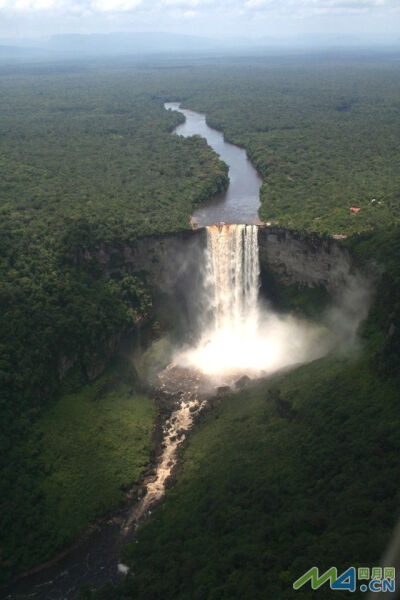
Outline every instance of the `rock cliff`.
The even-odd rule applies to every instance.
[[[334,240],[317,236],[312,234],[304,235],[294,231],[260,225],[259,232],[259,247],[260,267],[262,272],[271,273],[281,284],[297,284],[309,286],[323,285],[330,292],[337,292],[345,283],[352,266],[351,257],[347,250]]]
[[[152,292],[155,315],[163,327],[172,328],[176,335],[189,340],[197,331],[196,317],[202,312],[198,307],[202,299],[202,285],[204,253],[206,242],[206,228],[140,238],[130,245],[104,244],[90,250],[77,248],[74,261],[78,264],[89,262],[96,264],[105,277],[145,271]],[[267,226],[259,226],[258,243],[263,293],[268,296],[269,286],[275,285],[323,286],[331,294],[337,296],[347,289],[353,268],[350,253],[335,240]],[[111,340],[109,349],[88,374],[89,379],[95,377],[103,371],[107,361],[118,349],[118,342]],[[64,377],[75,361],[63,360],[60,369],[60,378]],[[122,339],[119,333],[115,340]]]

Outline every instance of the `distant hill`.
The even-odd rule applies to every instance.
[[[45,37],[27,38],[0,38],[0,61],[19,61],[23,59],[34,61],[45,59],[52,60],[108,56],[139,56],[167,54],[194,54],[222,52],[227,53],[240,53],[274,51],[288,51],[292,52],[294,48],[306,51],[320,49],[353,49],[357,48],[371,50],[400,47],[400,38],[379,35],[371,36],[317,35],[305,35],[287,38],[269,37],[250,38],[236,37],[221,39],[215,39],[207,37],[161,32],[115,32],[117,33],[69,34],[59,34]]]
[[[16,57],[43,54],[58,56],[64,55],[73,56],[130,55],[193,52],[216,50],[232,45],[234,42],[225,42],[202,37],[176,34],[151,32],[142,32],[138,33],[80,34],[63,34],[40,38],[0,40],[0,57]]]

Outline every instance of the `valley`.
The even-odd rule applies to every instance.
[[[199,64],[195,75],[180,71],[169,81],[157,67],[134,71],[135,89],[125,70],[39,79],[34,92],[24,77],[8,77],[8,93],[17,94],[18,135],[6,134],[15,160],[2,186],[3,339],[12,340],[4,349],[2,422],[10,427],[2,442],[6,464],[2,478],[2,571],[4,597],[137,599],[265,598],[265,589],[278,598],[316,556],[324,556],[322,565],[379,562],[397,518],[398,411],[397,392],[399,337],[396,174],[388,160],[369,195],[379,196],[380,207],[363,206],[359,217],[348,213],[348,198],[328,193],[338,164],[334,159],[329,176],[311,155],[326,136],[316,141],[308,157],[322,183],[316,187],[291,171],[305,166],[295,147],[303,133],[291,123],[299,101],[282,103],[279,115],[272,106],[276,95],[290,97],[290,85],[304,90],[299,120],[308,129],[307,89],[287,65],[277,75],[271,65],[258,65],[251,77],[235,62],[217,68]],[[361,132],[372,111],[382,76],[389,81],[381,125],[393,110],[392,79],[397,67],[389,64],[384,75],[377,75],[356,116],[315,111],[330,136],[342,116],[348,129]],[[28,113],[45,89],[49,103],[37,121]],[[342,96],[353,88],[338,65],[327,89],[340,79]],[[253,87],[252,115],[243,116],[248,76]],[[225,113],[222,95],[233,79],[237,91]],[[50,560],[51,565],[11,584],[5,582]],[[374,66],[352,66],[360,81],[374,72]],[[383,157],[391,150],[392,136],[385,138],[382,124],[380,143]],[[10,536],[11,506],[16,507],[21,518]],[[220,85],[211,102],[206,93],[218,74]],[[11,111],[3,116],[3,129],[16,118]],[[374,517],[367,532],[362,527],[371,512]],[[39,143],[40,153],[29,154],[33,143]],[[56,149],[56,131],[65,141]],[[261,83],[267,73],[271,92]],[[268,111],[257,102],[268,97]],[[371,166],[368,153],[359,165]],[[313,71],[301,65],[311,82]],[[68,126],[60,114],[71,114]],[[32,184],[21,184],[24,172]],[[74,140],[82,139],[75,156]]]

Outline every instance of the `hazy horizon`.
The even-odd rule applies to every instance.
[[[4,41],[34,39],[40,37],[70,34],[96,35],[113,34],[159,34],[195,36],[224,43],[235,41],[249,44],[266,43],[289,43],[307,39],[311,44],[314,38],[325,38],[330,41],[347,39],[349,43],[390,43],[400,39],[400,5],[398,0],[280,0],[159,0],[155,3],[148,0],[0,0],[0,37]]]
[[[89,59],[113,57],[138,59],[142,60],[147,57],[174,58],[229,57],[233,56],[252,57],[304,56],[317,54],[329,58],[333,54],[339,59],[343,50],[343,59],[355,52],[361,56],[393,56],[396,61],[400,50],[400,37],[378,36],[373,37],[365,36],[327,35],[319,34],[276,38],[265,36],[253,39],[240,37],[218,38],[160,32],[111,32],[105,33],[79,34],[75,33],[58,34],[26,38],[0,38],[0,63],[23,63]]]

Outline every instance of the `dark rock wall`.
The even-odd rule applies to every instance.
[[[264,226],[259,227],[259,247],[260,267],[262,272],[272,273],[281,284],[297,284],[309,286],[316,286],[321,285],[327,288],[330,292],[334,292],[344,285],[352,268],[351,258],[347,250],[334,240],[327,238],[321,238],[312,234],[305,236],[298,232]]]
[[[102,245],[95,249],[78,252],[76,259],[77,263],[90,262],[96,263],[106,278],[118,274],[136,273],[144,271],[153,294],[153,300],[156,316],[163,324],[172,325],[177,333],[190,335],[196,328],[196,316],[199,312],[198,304],[201,300],[200,290],[202,282],[202,271],[201,267],[206,239],[206,229],[198,229],[169,234],[157,235],[140,238],[130,245]]]

